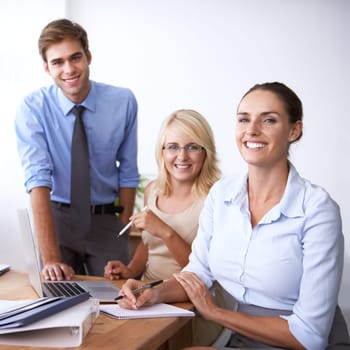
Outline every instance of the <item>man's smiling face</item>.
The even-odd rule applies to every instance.
[[[80,103],[85,99],[90,89],[89,72],[89,66],[91,62],[91,54],[88,50],[87,54],[83,49],[79,41],[70,38],[66,38],[60,42],[49,46],[46,52],[46,56],[47,62],[44,62],[44,69],[52,78],[54,82],[62,91],[65,96],[75,103]]]

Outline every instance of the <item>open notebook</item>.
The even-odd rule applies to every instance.
[[[172,317],[194,317],[195,315],[193,311],[188,310],[169,304],[161,303],[159,304],[155,304],[151,306],[142,307],[137,310],[123,309],[119,305],[115,304],[101,305],[99,310],[103,313],[115,318],[120,319],[130,319],[149,318]]]
[[[41,278],[39,264],[39,256],[29,216],[27,209],[18,209],[17,211],[20,225],[21,236],[25,252],[26,262],[29,278],[32,286],[40,297],[46,296],[47,297],[68,296],[67,293],[71,295],[76,295],[88,292],[91,298],[97,299],[101,302],[114,302],[115,297],[117,297],[119,293],[119,288],[113,285],[112,283],[103,281],[62,281],[58,282],[52,281],[41,281]],[[61,290],[63,287],[65,291]]]

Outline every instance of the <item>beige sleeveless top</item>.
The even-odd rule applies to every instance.
[[[196,200],[192,206],[181,212],[174,214],[168,214],[161,211],[156,207],[157,197],[153,186],[152,185],[149,195],[147,206],[164,222],[175,230],[182,239],[191,245],[191,244],[197,233],[199,216],[203,206],[205,198]],[[152,235],[146,231],[142,231],[142,238],[143,242],[148,248],[148,259],[145,271],[143,275],[143,279],[166,279],[171,277],[174,272],[178,272],[182,269],[180,267],[166,246],[161,239]]]

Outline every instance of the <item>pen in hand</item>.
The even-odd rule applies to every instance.
[[[117,234],[117,237],[119,237],[125,233],[131,226],[132,225],[132,221],[129,222],[129,223],[125,225],[121,231]],[[145,211],[147,208],[147,206],[146,206],[140,211]]]
[[[152,288],[157,285],[161,284],[164,281],[162,280],[157,280],[155,281],[154,281],[144,285],[143,286],[132,291],[132,294],[136,295],[137,294],[144,290],[151,288]],[[125,295],[121,295],[117,297],[113,300],[119,300],[123,298],[124,296]]]

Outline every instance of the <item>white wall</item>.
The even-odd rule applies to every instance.
[[[159,123],[176,108],[194,108],[207,117],[214,129],[223,173],[234,173],[242,169],[243,164],[234,145],[234,123],[235,109],[242,94],[255,83],[275,80],[284,82],[295,90],[304,103],[305,117],[304,139],[292,150],[291,159],[303,176],[326,188],[342,208],[343,224],[346,241],[346,253],[344,275],[340,296],[340,304],[345,311],[350,323],[350,277],[350,187],[348,157],[346,153],[350,148],[349,93],[348,84],[350,77],[350,2],[346,0],[159,0],[102,0],[32,1],[30,7],[25,0],[9,0],[0,4],[0,28],[2,32],[9,36],[1,39],[0,56],[2,110],[0,120],[1,191],[0,206],[1,233],[0,261],[9,261],[15,266],[21,265],[17,252],[18,241],[15,207],[27,204],[27,197],[24,193],[22,174],[17,158],[13,128],[14,109],[18,99],[38,86],[50,82],[42,70],[36,46],[39,33],[44,24],[65,14],[83,25],[88,30],[93,58],[91,69],[93,79],[131,88],[135,93],[139,103],[139,167],[143,174],[155,174],[154,145]]]
[[[16,108],[20,99],[30,91],[50,82],[48,78],[43,72],[41,60],[38,53],[37,42],[40,32],[44,25],[54,18],[64,16],[66,9],[64,0],[49,1],[43,0],[28,1],[24,0],[0,0],[0,97],[1,101],[0,116],[0,194],[0,263],[9,263],[16,268],[24,268],[23,250],[19,238],[16,208],[28,206],[29,201],[23,186],[23,175],[17,154],[14,127],[14,119]]]

